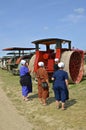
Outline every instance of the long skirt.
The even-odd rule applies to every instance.
[[[22,94],[23,96],[27,96],[31,91],[32,93],[32,88],[28,86],[22,86]]]
[[[64,88],[59,87],[57,88],[53,88],[55,96],[55,98],[56,100],[64,102],[69,99],[69,92],[67,88],[66,87]]]
[[[38,97],[40,98],[47,99],[49,96],[49,88],[47,89],[43,89],[41,85],[42,84],[38,84]]]
[[[30,74],[29,76],[22,76],[20,79],[20,83],[22,87],[22,94],[23,96],[27,96],[31,91],[32,93],[32,82]]]

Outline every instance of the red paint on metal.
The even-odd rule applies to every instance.
[[[61,49],[59,48],[57,49],[56,50],[56,58],[60,59],[61,55]]]

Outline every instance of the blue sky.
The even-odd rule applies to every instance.
[[[3,48],[12,47],[34,47],[34,46],[31,42],[35,40],[46,38],[60,38],[70,40],[72,41],[72,46],[79,49],[86,50],[86,4],[86,0],[0,0],[0,56],[2,56],[6,54],[7,52],[2,51]]]

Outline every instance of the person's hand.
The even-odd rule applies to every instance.
[[[54,79],[52,76],[51,80],[53,81]]]

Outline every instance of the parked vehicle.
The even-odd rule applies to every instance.
[[[6,48],[2,50],[5,51],[12,51],[9,53],[8,54],[8,55],[12,55],[13,53],[13,55],[6,63],[6,67],[8,71],[15,75],[18,75],[19,73],[20,60],[21,61],[23,59],[27,60],[29,62],[30,59],[34,53],[35,52],[29,52],[36,49],[34,48],[24,48],[18,47],[14,47],[12,48]],[[26,51],[29,51],[27,54]],[[15,52],[11,52],[13,51],[15,51]]]
[[[64,69],[68,72],[69,78],[70,83],[78,83],[82,80],[83,74],[84,62],[83,58],[84,60],[84,54],[83,50],[75,49],[71,49],[71,42],[72,41],[63,39],[55,38],[50,38],[46,39],[42,39],[38,40],[32,42],[32,44],[35,44],[36,51],[35,53],[30,60],[29,65],[29,66],[32,71],[32,77],[35,78],[35,74],[38,68],[38,63],[39,61],[43,61],[45,63],[45,67],[48,72],[50,79],[52,75],[54,71],[53,65],[54,67],[54,59],[57,58],[58,58],[65,63],[65,67]]]

